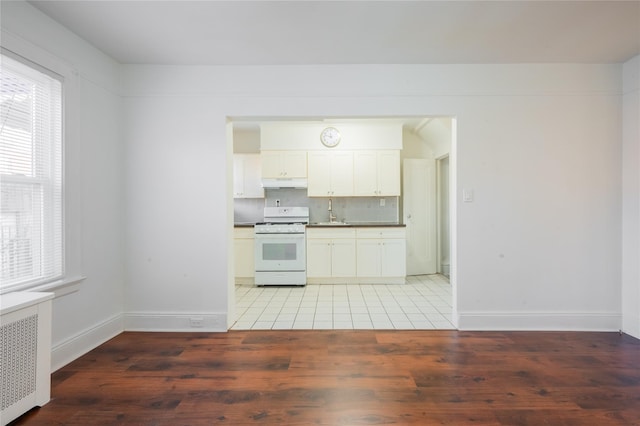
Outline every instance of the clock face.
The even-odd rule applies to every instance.
[[[330,147],[335,147],[340,141],[341,137],[340,133],[336,128],[332,127],[326,127],[321,133],[320,137],[321,141],[325,146]]]

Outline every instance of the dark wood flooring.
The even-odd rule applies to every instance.
[[[52,402],[17,419],[15,425],[255,425],[369,425],[388,424],[411,425],[640,425],[640,340],[616,333],[405,331],[326,331],[233,331],[226,333],[123,333],[52,374]]]

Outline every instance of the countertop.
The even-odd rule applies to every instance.
[[[406,224],[386,223],[373,222],[367,223],[366,221],[362,223],[353,223],[330,225],[332,224],[308,224],[307,227],[310,228],[343,228],[366,227],[406,227]]]
[[[356,223],[352,224],[350,223],[345,225],[336,224],[338,225],[322,224],[308,224],[307,227],[310,228],[343,228],[366,227],[406,227],[406,225],[404,224],[386,223],[372,222],[370,223]],[[240,228],[250,228],[254,227],[254,223],[236,223],[233,227]]]

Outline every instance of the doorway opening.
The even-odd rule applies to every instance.
[[[401,151],[403,182],[410,178],[411,173],[405,176],[405,160],[426,160],[428,164],[422,171],[427,171],[429,182],[421,188],[429,188],[426,219],[426,226],[415,227],[420,215],[408,211],[414,207],[405,206],[403,196],[397,202],[399,223],[407,226],[407,233],[417,246],[422,246],[428,257],[429,269],[412,269],[407,265],[407,277],[404,284],[324,284],[301,287],[254,287],[246,270],[250,265],[248,253],[251,249],[250,234],[246,229],[252,223],[263,221],[259,213],[269,202],[270,190],[266,189],[263,197],[231,199],[234,223],[230,223],[231,244],[235,246],[230,263],[229,298],[229,328],[233,329],[264,328],[359,328],[448,329],[457,327],[455,283],[451,275],[456,266],[450,254],[455,245],[450,226],[456,208],[449,203],[449,193],[455,193],[455,175],[451,159],[455,159],[455,119],[451,117],[393,117],[403,121],[403,145]],[[229,119],[228,142],[230,177],[239,171],[233,167],[235,155],[260,155],[260,124],[264,122],[278,122],[305,121],[309,118],[239,118]],[[437,306],[406,306],[399,302],[415,299],[428,295]],[[237,223],[243,226],[244,241],[234,238],[238,229]],[[296,192],[292,197],[296,200],[307,195]],[[245,272],[238,273],[238,264],[244,264]],[[407,169],[421,170],[415,164]],[[418,257],[424,262],[424,256],[418,253]],[[377,121],[374,117],[363,120]],[[415,233],[413,228],[423,229]],[[313,313],[309,308],[314,304]],[[391,120],[387,117],[378,120]],[[340,118],[342,122],[350,119]]]

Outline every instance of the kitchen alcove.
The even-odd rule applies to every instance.
[[[436,300],[446,312],[443,320],[422,323],[425,329],[434,328],[432,323],[437,322],[439,328],[453,328],[452,307],[453,294],[448,278],[449,269],[448,242],[448,211],[444,203],[448,201],[448,192],[444,191],[448,183],[441,173],[448,173],[448,156],[450,151],[453,120],[447,117],[431,118],[408,118],[402,120],[401,158],[428,158],[436,161],[438,171],[436,215],[438,219],[437,242],[433,248],[437,253],[437,275],[408,275],[405,286],[424,281],[436,281],[436,288],[446,282],[444,289],[438,288],[439,294],[431,294]],[[328,197],[308,197],[305,189],[282,188],[278,189],[266,189],[264,198],[238,198],[234,200],[234,219],[236,223],[253,223],[261,221],[262,208],[278,203],[283,206],[309,206],[311,223],[326,221]],[[381,197],[332,197],[334,210],[338,212],[339,218],[365,216],[369,219],[404,223],[402,197],[385,197],[381,203]],[[282,287],[277,295],[249,295],[253,289],[250,279],[236,279],[238,284],[234,290],[238,320],[235,327],[241,324],[248,328],[247,321],[242,322],[242,314],[249,309],[256,310],[255,306],[248,306],[245,297],[255,297],[259,304],[264,304],[263,317],[267,323],[274,314],[268,311],[278,307],[284,293],[298,290]],[[233,129],[233,154],[258,154],[261,148],[260,127],[261,121],[234,119],[232,123]],[[335,302],[343,306],[332,311],[336,320],[344,317],[344,302]],[[326,319],[329,306],[323,306],[318,298],[319,318]],[[282,318],[291,318],[292,308],[280,306]],[[328,289],[321,288],[316,291],[323,294],[324,302],[328,304]],[[277,321],[277,315],[272,322],[274,327],[284,327],[287,321]],[[379,287],[376,291],[394,298],[389,290]],[[354,319],[362,319],[362,312],[353,314],[351,325],[355,326]],[[356,120],[361,124],[371,123],[374,119]],[[441,314],[436,307],[431,306],[433,316]],[[403,312],[393,313],[397,323],[402,323],[396,314],[409,314]],[[344,289],[334,286],[335,293],[344,293]],[[414,312],[413,319],[418,318],[419,312]],[[374,305],[371,311],[381,310]],[[252,326],[260,322],[258,316]],[[444,303],[439,296],[448,300]],[[406,296],[397,295],[401,300]],[[391,311],[399,308],[391,307]],[[250,246],[245,244],[245,250]]]

